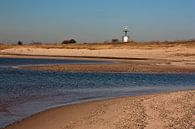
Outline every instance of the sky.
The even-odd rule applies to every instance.
[[[124,26],[128,26],[131,40],[140,41],[154,41],[158,40],[162,41],[167,40],[180,40],[195,39],[195,0],[0,0],[0,42],[16,42],[20,40],[24,42],[61,42],[65,40],[73,38],[79,42],[98,42],[111,41],[111,39],[117,39],[121,40]]]

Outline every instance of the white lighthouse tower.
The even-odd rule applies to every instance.
[[[123,31],[125,34],[122,38],[122,42],[124,43],[128,43],[129,42],[129,38],[128,33],[129,32],[127,27],[125,27]]]

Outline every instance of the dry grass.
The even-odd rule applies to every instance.
[[[179,56],[184,57],[194,56],[195,58],[195,54],[185,53],[178,53],[176,54],[175,55],[175,56]]]
[[[4,44],[0,44],[0,50],[1,50],[12,48],[17,46],[15,45],[10,45]]]
[[[38,45],[26,44],[21,46],[17,45],[10,45],[0,44],[0,50],[7,49],[7,48],[20,47],[25,47],[30,48],[28,47],[35,48],[40,48],[51,49],[55,48],[62,49],[87,49],[91,50],[106,49],[129,49],[127,48],[136,49],[148,49],[165,48],[178,46],[191,47],[195,47],[195,41],[190,41],[192,42],[186,41],[182,41],[178,42],[142,42],[136,43],[138,42],[126,43],[93,43],[75,44],[67,44],[63,45],[59,44],[46,44]]]

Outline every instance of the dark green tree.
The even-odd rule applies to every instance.
[[[17,45],[18,44],[19,45],[23,45],[22,41],[18,41]]]

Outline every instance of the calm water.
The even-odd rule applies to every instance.
[[[6,125],[16,121],[40,111],[53,107],[66,104],[89,100],[98,99],[121,96],[136,95],[161,92],[192,89],[195,89],[195,74],[163,74],[129,73],[86,73],[54,72],[39,71],[23,70],[18,70],[11,67],[12,66],[23,65],[42,64],[75,63],[106,63],[104,62],[93,61],[75,60],[65,60],[31,59],[10,59],[4,58],[0,60],[0,127],[4,127]]]

